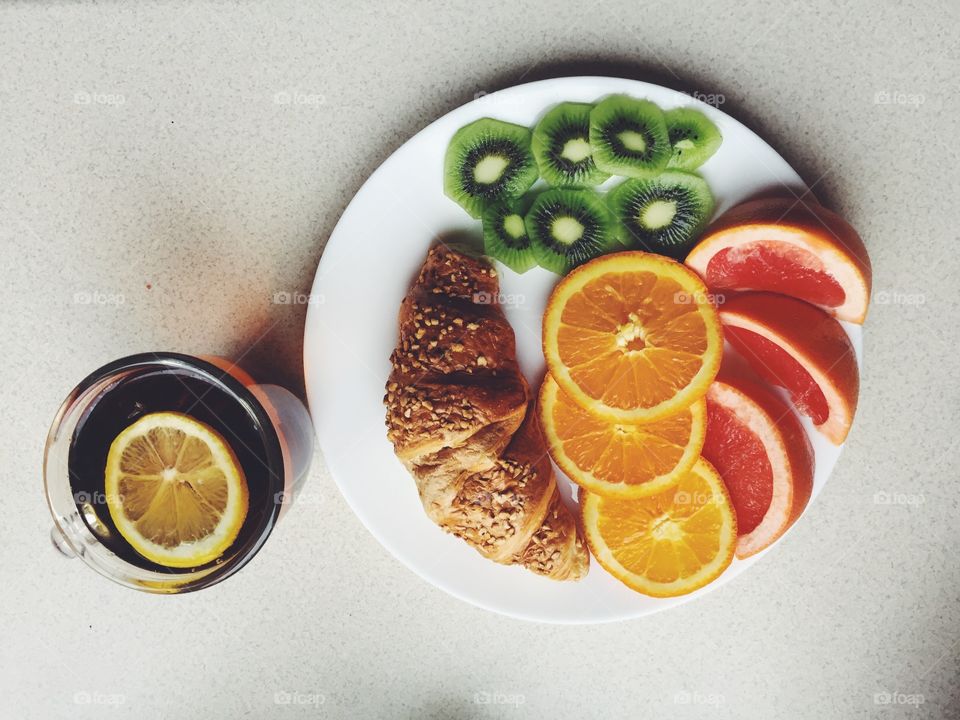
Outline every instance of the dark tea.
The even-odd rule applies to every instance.
[[[186,363],[150,363],[124,370],[90,397],[72,432],[67,459],[70,488],[79,517],[93,536],[120,560],[155,573],[193,573],[214,567],[238,555],[252,555],[276,523],[285,494],[282,438],[268,414],[250,391],[252,380],[241,371],[228,372],[212,362],[191,358]],[[159,563],[136,549],[127,538],[130,533],[117,525],[111,511],[106,469],[112,445],[122,434],[143,419],[178,417],[183,424],[213,431],[207,434],[223,441],[238,469],[237,478],[245,484],[245,514],[233,540],[215,556],[199,563]],[[158,457],[147,459],[164,468],[152,484],[155,494],[147,499],[157,504],[165,481],[176,482],[176,462],[198,464],[188,455],[204,449],[198,441],[172,452],[166,464],[158,458],[167,452],[156,438],[143,446]],[[199,499],[196,506],[208,509],[217,496],[212,499]],[[168,498],[177,511],[183,511],[177,500]],[[125,501],[136,506],[137,497]]]
[[[127,356],[99,368],[74,388],[58,410],[48,436],[44,456],[44,486],[54,524],[49,537],[65,557],[77,557],[99,573],[127,587],[157,593],[181,593],[209,587],[241,569],[260,549],[309,473],[314,444],[313,426],[304,402],[280,386],[259,383],[226,359],[161,352]]]

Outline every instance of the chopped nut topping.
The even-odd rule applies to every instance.
[[[401,308],[399,341],[391,357],[392,371],[385,393],[387,435],[400,459],[415,478],[427,515],[441,527],[473,545],[482,554],[498,562],[522,564],[530,570],[559,579],[582,576],[589,559],[573,518],[560,502],[553,475],[538,472],[546,450],[528,439],[512,445],[513,433],[527,410],[527,391],[516,361],[513,333],[499,306],[477,299],[500,294],[496,271],[484,260],[464,255],[440,245],[433,248]],[[551,493],[548,509],[539,527],[535,527],[546,499],[545,493]],[[516,459],[529,457],[538,458],[529,462]]]

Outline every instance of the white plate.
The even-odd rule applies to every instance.
[[[443,157],[452,134],[463,125],[485,116],[531,126],[554,104],[563,101],[591,102],[614,92],[652,100],[665,109],[692,105],[708,115],[724,135],[721,149],[700,169],[717,198],[717,214],[764,189],[788,187],[798,194],[806,188],[794,170],[758,136],[725,113],[676,91],[638,81],[600,77],[572,77],[535,82],[486,95],[447,114],[411,138],[375,171],[349,204],[328,242],[316,274],[305,330],[305,377],[309,402],[324,457],[345,499],[373,535],[402,562],[432,584],[467,602],[514,617],[556,623],[606,622],[641,616],[684,603],[722,585],[748,568],[760,557],[735,562],[713,584],[682,598],[656,599],[637,594],[613,579],[593,560],[588,577],[579,583],[555,583],[517,567],[504,567],[486,560],[463,542],[442,532],[425,517],[414,482],[394,455],[385,433],[384,386],[390,370],[389,357],[397,338],[397,314],[400,303],[434,239],[464,233],[479,237],[480,224],[442,193]],[[529,380],[538,381],[544,369],[540,340],[542,310],[558,276],[537,268],[521,276],[501,267],[500,279],[506,313],[516,333],[519,362]],[[816,452],[815,496],[822,490],[841,450],[828,443],[805,421]],[[847,325],[859,356],[860,327]],[[571,500],[571,483],[557,472],[566,500]]]

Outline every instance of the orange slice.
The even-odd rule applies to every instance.
[[[570,479],[588,491],[610,497],[633,498],[660,492],[676,483],[696,463],[703,445],[706,431],[706,406],[703,400],[696,401],[689,407],[670,417],[650,423],[611,423],[578,406],[548,374],[541,387],[538,406],[551,457]]]
[[[691,251],[684,262],[701,276],[712,289],[720,292],[747,290],[770,291],[793,296],[819,306],[839,319],[863,324],[867,313],[872,277],[870,261],[865,247],[856,230],[843,218],[812,201],[786,197],[770,197],[746,202],[732,208],[711,225],[701,241]]]
[[[638,592],[655,597],[671,597],[687,594],[703,587],[718,577],[731,564],[737,539],[737,529],[734,511],[720,476],[708,462],[701,459],[673,488],[645,498],[626,500],[609,498],[586,492],[581,499],[581,515],[588,545],[599,563],[617,579]]]
[[[731,344],[764,380],[787,389],[798,412],[810,417],[814,425],[833,443],[839,445],[844,441],[851,427],[857,404],[859,387],[859,372],[853,346],[839,322],[818,308],[797,299],[772,293],[745,293],[724,303],[721,313],[725,335]]]
[[[673,415],[704,396],[719,367],[722,351],[722,335],[718,316],[702,280],[684,265],[659,255],[636,251],[605,255],[579,267],[558,283],[549,299],[543,322],[543,347],[549,371],[561,388],[579,405],[613,422],[650,422]]]

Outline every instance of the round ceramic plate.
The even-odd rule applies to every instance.
[[[724,135],[721,148],[700,170],[717,198],[717,214],[757,193],[773,189],[800,194],[806,189],[798,175],[772,148],[742,124],[717,109],[671,89],[632,80],[601,77],[571,77],[536,82],[485,95],[445,115],[411,138],[377,169],[352,200],[329,239],[315,278],[305,329],[305,382],[322,453],[347,502],[373,535],[403,563],[431,583],[457,597],[481,607],[515,617],[556,623],[594,623],[637,617],[681,604],[716,588],[748,569],[760,556],[734,562],[718,580],[691,595],[660,600],[635,593],[610,576],[593,560],[588,577],[579,582],[554,582],[517,567],[502,566],[486,560],[460,540],[441,531],[425,515],[413,480],[395,457],[385,434],[384,388],[390,370],[389,357],[397,339],[397,313],[402,300],[430,246],[439,239],[480,238],[481,224],[443,194],[443,157],[449,141],[457,129],[483,116],[531,126],[554,104],[564,101],[592,102],[614,92],[652,100],[665,109],[689,105],[707,114]],[[500,266],[501,302],[516,334],[518,358],[527,377],[533,384],[542,377],[541,318],[546,299],[559,277],[538,267],[520,276]],[[841,450],[824,440],[805,419],[816,453],[815,498],[826,482]],[[576,498],[570,482],[558,470],[558,483],[571,506]],[[860,356],[860,328],[846,325]]]

